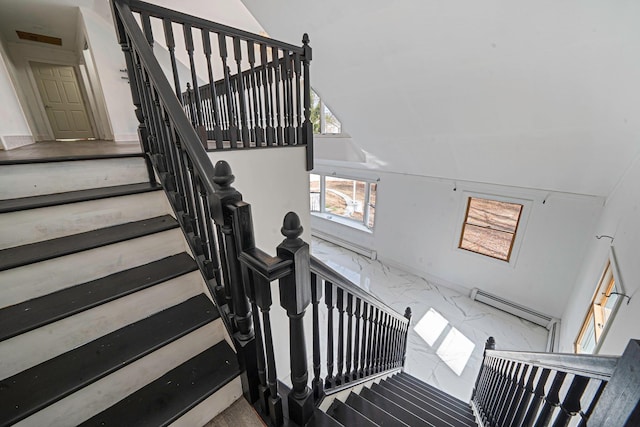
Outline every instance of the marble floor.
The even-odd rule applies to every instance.
[[[545,351],[547,339],[547,329],[472,300],[466,295],[445,287],[435,285],[422,278],[385,265],[320,239],[313,238],[311,245],[312,254],[355,283],[373,294],[400,313],[404,313],[406,306],[410,307],[413,313],[411,322],[405,371],[433,385],[464,401],[469,401],[474,383],[480,366],[485,342],[490,335],[496,339],[496,349],[524,351]]]

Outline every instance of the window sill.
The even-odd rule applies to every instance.
[[[372,234],[373,231],[360,222],[339,216],[334,214],[317,212],[311,212],[311,215],[317,218],[320,218],[324,220],[343,225],[357,230],[365,233]]]

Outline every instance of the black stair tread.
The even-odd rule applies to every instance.
[[[455,408],[460,412],[468,415],[469,417],[474,418],[473,412],[469,404],[464,403],[456,398],[447,394],[435,393],[423,388],[418,387],[416,384],[396,375],[386,380],[392,384],[396,384],[400,387],[410,389],[413,394],[420,399],[436,403],[450,407]]]
[[[476,421],[473,417],[459,411],[454,407],[448,407],[444,405],[421,399],[412,393],[412,391],[398,386],[387,381],[382,381],[378,384],[382,387],[386,388],[404,399],[425,410],[443,420],[457,427],[464,427]]]
[[[352,392],[344,402],[349,406],[365,416],[370,420],[374,420],[380,426],[398,427],[409,426],[400,420],[377,406],[358,395]]]
[[[176,220],[168,214],[158,217],[122,224],[35,243],[0,250],[0,271],[18,267],[94,248],[156,233],[178,227]]]
[[[392,401],[372,390],[366,387],[361,390],[359,395],[373,404],[409,425],[413,427],[441,427],[440,425],[427,422],[416,415],[401,407]]]
[[[12,424],[48,405],[67,396],[88,384],[97,380],[208,323],[213,321],[219,317],[217,309],[203,293],[172,307],[162,311],[140,321],[122,328],[8,378],[0,381],[0,399],[3,409],[0,413],[0,425]]]
[[[468,407],[470,405],[468,403],[461,400],[452,396],[437,388],[405,372],[400,372],[397,377],[411,382],[418,387],[423,389],[429,392],[440,395],[455,402],[464,407]]]
[[[165,426],[174,421],[238,376],[240,372],[236,355],[224,340],[170,371],[166,374],[81,424],[81,426]]]
[[[126,158],[139,157],[144,158],[145,154],[141,152],[134,152],[130,153],[97,154],[79,155],[55,156],[35,158],[11,159],[6,159],[0,160],[0,165],[26,164],[39,163],[48,163],[72,161],[95,160],[109,159]]]
[[[29,300],[0,310],[0,341],[7,339],[113,300],[196,270],[198,265],[187,253],[181,253],[130,269],[119,272],[85,283],[77,285],[40,297]]]
[[[154,191],[162,189],[160,185],[156,183],[143,182],[139,183],[98,188],[65,192],[5,200],[0,200],[0,213],[11,212],[66,204],[87,201]]]
[[[376,427],[375,423],[354,409],[335,398],[331,405],[326,412],[331,417],[335,419],[342,424],[346,426]]]
[[[305,426],[308,427],[343,427],[343,425],[333,418],[316,408],[312,417]]]
[[[382,385],[377,384],[373,384],[371,389],[424,420],[439,426],[446,427],[462,427],[465,425],[458,421],[444,416],[440,413],[436,413],[433,408],[421,407],[413,403]]]

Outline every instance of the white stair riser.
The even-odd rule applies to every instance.
[[[8,377],[112,332],[186,300],[201,293],[203,284],[200,273],[196,271],[91,309],[1,342],[0,347],[0,378]]]
[[[236,378],[224,386],[211,396],[196,406],[174,422],[170,424],[170,427],[184,427],[203,426],[227,408],[239,398],[242,396],[242,389],[240,377]]]
[[[0,214],[0,250],[13,247],[71,235],[84,232],[168,214],[172,212],[163,192],[159,191],[109,198],[8,213]]]
[[[219,320],[211,324],[207,325],[129,365],[61,400],[20,422],[15,426],[36,426],[65,427],[78,424],[116,403],[120,400],[158,378],[167,372],[214,345],[222,339],[221,332],[222,324]]]
[[[123,158],[25,164],[4,165],[0,171],[0,200],[18,198],[71,191],[145,182],[149,182],[149,178],[144,158]]]
[[[187,246],[180,228],[167,231],[89,250],[0,272],[0,308],[41,296],[78,284],[94,280],[124,270],[138,266],[185,251]]]

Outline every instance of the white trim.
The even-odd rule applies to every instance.
[[[607,258],[601,270],[601,275],[605,272],[607,261],[610,265],[614,281],[614,291],[624,294],[624,288],[617,262],[617,258],[615,254],[614,246],[612,244],[609,249]],[[613,323],[622,302],[625,298],[620,295],[617,295],[617,299],[612,309],[608,319],[600,335],[600,339],[596,345],[592,354],[599,354],[600,350]],[[600,288],[602,282],[598,282],[596,293]],[[584,322],[584,321],[580,325],[581,328]]]

